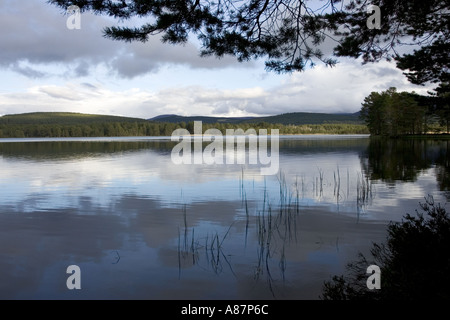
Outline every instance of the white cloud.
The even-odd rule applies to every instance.
[[[0,114],[39,111],[64,111],[114,114],[147,118],[163,114],[230,116],[265,115],[304,111],[309,112],[355,112],[359,110],[364,97],[374,91],[385,90],[394,84],[400,91],[410,91],[414,90],[425,95],[427,88],[412,85],[400,77],[394,66],[387,63],[378,64],[385,71],[381,74],[376,72],[378,65],[367,65],[362,67],[356,62],[347,62],[332,69],[320,66],[305,72],[283,77],[284,81],[278,85],[267,88],[255,86],[233,89],[210,88],[206,83],[168,87],[156,90],[137,88],[132,88],[120,90],[108,88],[100,83],[80,82],[69,82],[57,85],[38,85],[28,88],[25,92],[1,94]]]
[[[393,63],[384,62],[362,65],[359,61],[344,59],[333,69],[319,64],[315,68],[291,75],[261,74],[264,68],[261,61],[240,64],[233,58],[216,59],[212,58],[200,58],[192,41],[181,47],[163,44],[157,38],[153,38],[147,43],[130,43],[117,42],[103,38],[100,33],[103,27],[116,23],[108,18],[82,13],[81,30],[70,30],[66,28],[65,17],[59,10],[42,0],[18,1],[0,0],[0,29],[9,31],[0,34],[0,67],[5,70],[0,93],[0,114],[40,111],[63,111],[112,114],[147,118],[162,114],[234,116],[277,114],[296,111],[319,112],[357,112],[364,98],[372,91],[382,91],[394,85],[400,91],[415,91],[424,94],[432,88],[411,85]]]

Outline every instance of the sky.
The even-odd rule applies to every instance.
[[[233,57],[218,59],[213,57],[201,58],[195,40],[176,46],[162,43],[157,36],[144,43],[126,43],[103,38],[102,31],[104,27],[121,23],[106,16],[98,16],[85,12],[80,15],[80,29],[69,29],[66,23],[69,17],[61,9],[49,4],[44,0],[0,0],[0,105],[0,115],[33,112],[74,112],[150,118],[163,114],[218,116],[263,116],[294,112],[351,113],[359,111],[364,98],[374,91],[382,91],[394,86],[398,90],[425,94],[435,86],[419,86],[410,84],[400,70],[395,68],[395,63],[383,61],[363,65],[360,60],[339,58],[339,63],[332,68],[319,64],[302,72],[287,74],[278,74],[264,70],[264,61],[239,62]]]

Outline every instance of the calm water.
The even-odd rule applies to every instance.
[[[52,139],[0,139],[0,299],[319,299],[324,281],[344,272],[346,263],[355,258],[358,252],[368,253],[372,243],[384,241],[388,221],[400,221],[406,213],[413,213],[428,193],[443,205],[450,196],[450,160],[449,141],[387,141],[370,139],[366,136],[302,136],[298,137],[282,137],[280,141],[280,170],[277,176],[261,176],[258,165],[175,165],[171,160],[171,151],[175,143],[166,138]],[[81,272],[81,290],[69,290],[65,283],[70,274],[66,273],[68,265],[79,265]]]

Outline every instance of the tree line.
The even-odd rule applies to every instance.
[[[396,137],[406,135],[414,135],[432,133],[440,133],[444,132],[449,133],[450,115],[448,90],[443,91],[443,94],[438,93],[428,96],[423,96],[415,93],[403,92],[398,92],[394,86],[385,91],[379,92],[373,92],[364,99],[360,113],[361,119],[365,121],[371,135]]]
[[[43,137],[100,137],[123,136],[171,136],[173,131],[178,128],[186,128],[190,133],[194,133],[194,122],[187,122],[174,123],[145,121],[146,122],[104,122],[85,124],[0,124],[0,138],[20,138]],[[258,132],[261,129],[268,129],[268,134],[270,134],[270,129],[278,129],[280,134],[367,134],[368,130],[366,126],[362,124],[348,124],[330,123],[310,125],[290,125],[272,124],[261,122],[259,123],[243,123],[239,124],[219,123],[202,124],[203,131],[213,128],[220,130],[224,136],[227,129],[241,129],[245,132],[249,129],[254,129]]]

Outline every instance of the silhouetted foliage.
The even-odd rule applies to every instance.
[[[200,51],[203,56],[212,55],[218,56],[231,55],[242,61],[264,57],[266,61],[266,69],[278,72],[303,71],[308,64],[314,65],[318,60],[330,66],[336,65],[336,61],[332,55],[326,56],[321,45],[333,44],[336,56],[362,57],[365,62],[379,61],[383,57],[397,60],[397,66],[405,72],[409,80],[414,83],[435,82],[448,82],[450,19],[448,0],[423,1],[419,0],[404,1],[400,0],[356,0],[346,1],[336,0],[319,2],[258,0],[242,1],[223,0],[217,1],[190,0],[186,1],[154,0],[107,1],[103,0],[49,0],[50,3],[65,9],[72,5],[77,5],[82,11],[91,11],[97,14],[110,16],[118,20],[126,20],[137,16],[144,23],[140,26],[134,27],[111,26],[104,29],[104,35],[109,38],[122,41],[147,41],[150,36],[160,35],[163,42],[178,44],[187,42],[190,35],[197,36],[200,42]],[[367,21],[370,15],[367,11],[369,5],[377,5],[381,10],[380,29],[367,28]],[[398,54],[397,46],[416,45],[417,51],[402,55]]]
[[[313,63],[313,59],[322,61],[329,66],[336,62],[331,58],[326,58],[318,47],[331,34],[326,34],[328,21],[320,17],[323,8],[314,9],[304,1],[271,1],[267,0],[235,1],[231,0],[213,1],[192,0],[184,1],[160,0],[107,1],[95,0],[50,0],[49,2],[65,9],[72,5],[76,5],[83,11],[91,11],[97,14],[110,16],[122,21],[136,17],[146,20],[140,26],[134,27],[111,26],[104,29],[104,35],[109,38],[122,41],[137,41],[146,42],[150,36],[160,35],[163,42],[178,44],[187,42],[190,35],[198,36],[201,46],[200,52],[202,56],[214,55],[220,57],[227,55],[235,56],[240,62],[267,56],[266,68],[278,72],[289,72],[304,69],[308,63]],[[335,0],[325,4],[333,11]]]
[[[396,60],[398,69],[404,70],[409,81],[416,84],[423,84],[427,82],[445,82],[449,81],[450,24],[449,2],[445,0],[432,0],[428,1],[418,0],[373,0],[369,1],[355,0],[350,2],[342,13],[335,13],[336,25],[343,27],[341,43],[335,48],[335,53],[339,56],[362,57],[365,62],[371,62],[378,61],[383,57]],[[380,29],[369,29],[366,24],[368,14],[364,11],[368,5],[376,5],[381,9]],[[411,53],[399,54],[397,47],[411,47],[415,50]]]
[[[446,127],[446,132],[450,134],[450,82],[442,82],[431,94],[432,94],[431,98],[433,103],[432,106],[435,113],[439,118],[440,124]]]
[[[388,227],[388,234],[386,243],[374,244],[371,250],[371,258],[366,258],[361,252],[356,261],[350,262],[347,266],[348,275],[334,276],[332,280],[324,282],[322,300],[365,300],[369,299],[384,300],[450,300],[450,293],[448,289],[450,285],[450,218],[444,207],[435,203],[432,195],[427,196],[424,203],[420,203],[421,212],[416,210],[416,217],[407,213],[402,222],[391,222]],[[381,270],[381,289],[367,289],[366,282],[369,276],[366,272],[368,266],[373,264],[379,266]]]

